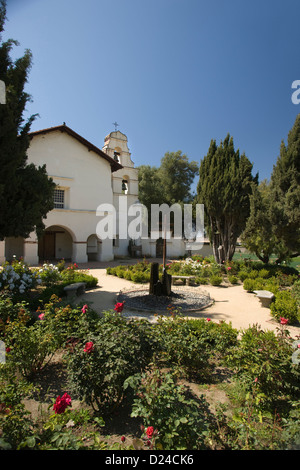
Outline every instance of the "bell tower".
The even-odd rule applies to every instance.
[[[127,199],[127,208],[137,202],[138,198],[138,169],[134,168],[134,163],[131,159],[131,154],[129,150],[127,136],[123,133],[116,129],[112,132],[105,137],[102,151],[120,163],[123,167],[123,168],[112,173],[113,202],[117,212],[117,227],[124,222],[121,221],[127,220],[127,214],[120,212],[120,196],[125,196]],[[118,232],[113,244],[115,255],[128,255],[128,251],[129,239],[119,239]],[[118,123],[114,123],[115,129]]]
[[[138,170],[134,168],[134,163],[131,159],[131,154],[129,150],[127,136],[118,130],[115,130],[106,136],[102,150],[112,158],[119,162],[124,168],[117,171],[112,174],[113,189],[113,193],[117,195],[122,195],[132,196],[133,200],[128,201],[128,205],[136,202],[138,195]]]

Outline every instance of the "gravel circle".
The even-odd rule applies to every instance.
[[[194,287],[178,287],[172,286],[172,291],[171,296],[157,296],[150,294],[147,288],[121,291],[118,296],[117,301],[120,302],[125,302],[125,307],[130,309],[149,312],[168,313],[167,308],[170,305],[180,309],[182,313],[199,311],[211,305],[213,301],[208,293],[202,290],[201,291]]]

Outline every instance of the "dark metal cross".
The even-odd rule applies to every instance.
[[[116,122],[113,123],[113,124],[115,127],[115,131],[117,131],[117,127],[119,127],[119,124]]]

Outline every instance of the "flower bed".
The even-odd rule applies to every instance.
[[[183,260],[173,261],[167,264],[166,267],[168,273],[175,276],[194,276],[194,285],[204,285],[209,284],[214,286],[225,285],[234,285],[242,283],[245,290],[252,292],[256,290],[266,290],[275,294],[275,300],[270,312],[274,319],[278,320],[281,316],[285,316],[292,323],[298,324],[300,317],[300,296],[296,286],[293,290],[293,287],[299,279],[299,273],[296,269],[285,266],[275,265],[264,265],[260,262],[253,262],[245,260],[239,261],[233,261],[220,265],[216,264],[213,257],[203,258],[199,256],[195,256]],[[136,283],[145,283],[150,281],[150,263],[146,260],[132,265],[124,265],[111,268],[107,268],[107,274],[116,276],[130,280]],[[279,307],[280,300],[283,296],[287,307]],[[163,267],[161,264],[159,268],[161,275]],[[281,294],[282,290],[287,290],[288,292]]]
[[[155,325],[143,320],[130,320],[123,315],[126,304],[118,302],[113,310],[97,315],[88,304],[73,305],[56,296],[41,304],[37,312],[32,310],[29,303],[16,301],[12,290],[6,288],[0,301],[0,339],[6,350],[4,363],[0,364],[0,449],[81,450],[142,449],[146,450],[249,449],[287,449],[299,444],[299,382],[300,370],[297,347],[288,332],[289,321],[281,316],[277,332],[264,332],[256,325],[240,332],[224,322],[214,322],[210,319],[186,320],[173,308],[169,317],[159,317]],[[57,286],[57,270],[47,265],[47,289]],[[211,401],[211,396],[218,391],[226,397],[227,408],[218,404],[218,399]],[[32,400],[37,405],[48,404],[41,414],[33,415],[30,406]],[[113,438],[107,437],[109,429],[118,435]],[[67,271],[78,271],[73,267]]]

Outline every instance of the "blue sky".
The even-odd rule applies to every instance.
[[[4,39],[10,37],[19,41],[20,46],[14,49],[13,56],[17,58],[28,48],[33,53],[33,64],[26,91],[32,95],[33,102],[27,107],[28,114],[40,113],[31,130],[37,130],[65,123],[101,149],[104,144],[104,137],[114,129],[113,122],[119,122],[119,130],[127,135],[132,158],[136,165],[148,164],[158,166],[165,152],[181,150],[191,160],[199,162],[206,154],[212,138],[219,143],[229,132],[233,137],[235,145],[254,163],[254,173],[259,172],[260,179],[269,178],[279,153],[281,140],[285,140],[300,110],[300,106],[292,103],[292,82],[300,79],[299,20],[300,0],[81,0],[7,0],[7,17]]]

